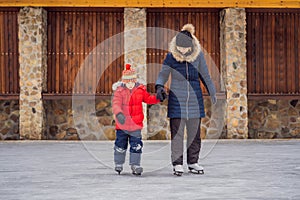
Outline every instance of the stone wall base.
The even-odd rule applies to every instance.
[[[19,104],[18,100],[0,100],[0,140],[16,140],[20,139],[19,128]]]
[[[258,101],[254,100],[249,100],[248,104],[249,108],[249,126],[249,138],[256,139],[262,139],[285,138],[300,138],[300,100],[262,100]]]
[[[50,100],[44,102],[46,117],[45,121],[46,125],[42,138],[46,140],[115,140],[115,122],[111,110],[111,105],[110,100],[97,100],[94,104],[95,110],[86,112],[81,121],[85,123],[80,124],[80,120],[75,124],[71,100]],[[255,139],[292,138],[300,138],[300,100],[248,100],[249,109],[248,113],[249,117],[249,139]],[[2,100],[0,103],[0,140],[20,140],[19,127],[19,102],[16,100]],[[148,105],[148,123],[147,140],[170,140],[169,120],[166,116],[167,108],[166,104]],[[226,123],[220,119],[225,116],[223,116],[216,120],[215,116],[221,116],[221,111],[219,107],[216,111],[206,110],[206,117],[202,119],[201,134],[201,138],[210,139],[227,138],[226,133]],[[210,108],[210,101],[205,101],[206,108]],[[91,120],[95,119],[97,123],[86,123]],[[84,127],[89,127],[87,132]],[[223,127],[220,123],[224,123]]]

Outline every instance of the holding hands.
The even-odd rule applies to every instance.
[[[167,97],[167,96],[166,92],[164,88],[164,86],[160,85],[156,85],[155,87],[156,91],[156,95],[157,93],[156,98],[159,99],[162,103]]]

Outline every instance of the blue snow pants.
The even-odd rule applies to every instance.
[[[132,131],[132,132],[124,130],[117,130],[116,133],[116,139],[114,145],[114,160],[115,164],[123,164],[125,163],[126,151],[128,146],[128,142],[129,140],[130,148],[130,153],[129,164],[132,165],[140,165],[142,150],[143,145],[142,141],[141,130]]]

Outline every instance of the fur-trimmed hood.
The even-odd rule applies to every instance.
[[[124,86],[124,83],[122,81],[118,81],[114,83],[113,82],[112,88],[114,92],[119,86]],[[136,85],[146,85],[146,82],[145,81],[141,79],[137,79]]]
[[[174,36],[169,45],[169,50],[172,54],[175,59],[179,62],[183,62],[186,61],[191,63],[192,62],[196,60],[201,51],[201,47],[198,39],[195,37],[194,32],[194,26],[191,24],[187,24],[183,26],[182,31],[185,30],[190,32],[192,36],[193,40],[193,51],[190,55],[186,56],[182,54],[177,50],[176,45],[176,36]]]

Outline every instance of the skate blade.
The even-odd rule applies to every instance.
[[[196,174],[200,174],[200,175],[204,174],[204,170],[195,170],[193,169],[188,171],[191,173]]]
[[[141,176],[141,173],[131,173],[136,176]]]
[[[118,173],[119,176],[121,173],[121,171],[114,170]]]
[[[133,175],[137,176],[141,176],[142,173],[132,172]]]
[[[173,174],[177,176],[182,176],[183,172],[175,172],[175,170]]]

